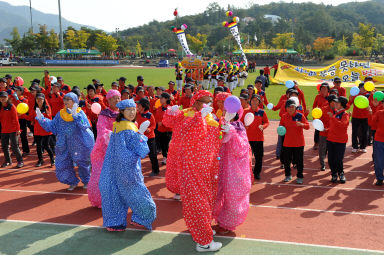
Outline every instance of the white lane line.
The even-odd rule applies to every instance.
[[[318,171],[320,173],[325,173],[329,172],[330,174],[330,170],[328,169],[325,170],[327,171],[320,171],[320,169],[318,168],[304,168],[306,167],[302,168],[305,170]],[[357,173],[361,173],[374,174],[374,171],[373,168],[371,172],[365,171],[358,171],[354,170],[348,171],[346,169],[345,173],[349,173],[353,172]],[[277,168],[282,170],[283,172],[284,170],[285,169],[281,169],[280,166],[281,165],[263,165],[263,169],[264,167],[267,168],[271,168],[275,169]]]
[[[383,254],[384,252],[379,250],[364,249],[340,246],[333,246],[317,244],[305,243],[294,242],[273,240],[263,239],[258,239],[239,237],[234,237],[215,235],[218,237],[226,239],[245,240],[245,241],[260,242],[271,243],[292,245],[299,246],[306,246],[311,247],[332,249],[347,250],[355,251],[368,252]],[[77,227],[91,228],[100,229],[104,228],[101,226],[87,225],[75,224],[71,224],[50,222],[28,221],[24,220],[20,220],[0,219],[0,222],[24,223],[31,224],[37,224],[58,226]],[[187,232],[181,232],[158,230],[153,230],[151,231],[142,229],[126,228],[130,231],[145,232],[150,232],[170,234],[190,236],[191,234]]]
[[[304,208],[288,207],[278,206],[260,205],[254,204],[250,204],[251,207],[269,208],[272,209],[285,209],[292,210],[305,211],[309,211],[327,213],[349,214],[350,215],[372,216],[377,217],[384,217],[384,214],[361,213],[357,212],[338,211],[318,209]],[[0,191],[10,192],[33,193],[44,194],[61,195],[82,196],[86,196],[89,194],[75,193],[54,192],[38,191],[28,191],[20,190],[4,189],[0,189]],[[153,200],[158,201],[163,201],[180,202],[179,200],[175,200],[171,198],[153,198]]]

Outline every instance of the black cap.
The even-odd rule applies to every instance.
[[[241,99],[248,100],[249,96],[248,94],[242,93],[241,93],[239,97]]]
[[[193,91],[194,86],[190,85],[187,85],[183,88],[186,89],[191,89]]]
[[[299,92],[297,90],[293,89],[292,89],[289,94],[290,94],[290,95],[294,93],[298,95],[299,95]]]
[[[112,81],[111,86],[118,86],[118,83],[117,82],[113,82]]]
[[[119,80],[125,81],[128,79],[124,77],[119,77],[121,78],[117,79],[117,81],[121,81]]]
[[[328,92],[331,94],[333,93],[338,96],[339,94],[338,90],[336,89],[332,89]]]
[[[144,81],[144,80],[143,76],[139,75],[138,77],[137,75],[137,81]]]
[[[96,93],[96,89],[94,85],[90,84],[87,86],[87,91],[92,90],[94,90]]]
[[[128,89],[124,89],[121,91],[121,95],[125,93],[129,94],[129,90]]]
[[[320,90],[322,87],[326,87],[328,90],[328,92],[330,88],[328,83],[325,82],[320,85]]]
[[[60,84],[57,82],[56,82],[51,85],[61,88],[61,84]]]
[[[8,93],[4,91],[0,92],[0,97],[8,97]]]
[[[6,74],[5,77],[7,79],[12,79],[12,75],[10,74]]]
[[[251,88],[254,89],[255,88],[254,85],[250,84],[248,86],[247,84],[247,89]]]
[[[261,99],[259,95],[257,94],[253,94],[251,98],[252,101],[253,98],[257,98],[260,103]]]
[[[63,80],[63,77],[59,76],[57,78],[58,82],[59,80]]]
[[[42,93],[37,93],[36,96],[37,99],[38,97],[41,98],[45,99],[45,95]]]
[[[175,82],[173,81],[169,81],[168,84],[172,84],[175,85]]]
[[[333,81],[336,82],[341,82],[341,79],[339,77],[335,77]]]
[[[285,108],[291,107],[289,106],[295,105],[297,108],[296,102],[294,100],[290,99],[289,99],[286,101]]]
[[[264,82],[260,79],[256,79],[255,82],[255,84],[259,82],[262,83]]]
[[[92,82],[100,83],[100,80],[96,79],[92,79]]]
[[[219,78],[218,76],[218,81],[224,81],[225,80],[224,77],[220,76]]]
[[[170,94],[169,94],[165,92],[163,92],[160,96],[161,98],[170,99]]]
[[[289,94],[293,91],[291,90],[295,90],[293,88],[289,88],[286,90],[286,94]]]
[[[23,92],[24,90],[24,88],[19,86],[15,86],[17,87],[14,87],[15,92],[17,90]]]
[[[328,96],[327,95],[327,99],[329,103],[333,101],[334,102],[338,102],[338,99],[336,95],[332,94]]]
[[[143,91],[144,93],[144,88],[140,86],[136,88],[136,92]]]
[[[33,83],[37,83],[39,85],[40,84],[40,80],[38,79],[34,79],[30,82],[33,84]]]
[[[6,79],[4,78],[0,78],[0,82],[2,82],[6,83]]]
[[[163,87],[161,86],[156,88],[159,89],[163,91],[167,90]]]
[[[365,77],[364,81],[371,80],[373,80],[373,77],[369,76],[368,76],[366,77]]]
[[[214,90],[214,92],[224,92],[224,88],[222,87],[216,87]]]
[[[363,82],[359,84],[358,87],[359,89],[363,87],[364,87],[365,83]]]
[[[348,103],[348,99],[346,97],[340,96],[339,98],[338,96],[338,102],[343,106],[341,107],[346,108]]]
[[[248,94],[248,89],[244,88],[242,90],[241,88],[240,94]]]

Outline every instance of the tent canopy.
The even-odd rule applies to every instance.
[[[97,50],[85,49],[63,49],[58,51],[57,54],[68,55],[101,55],[101,52]]]
[[[293,49],[243,49],[245,54],[297,54],[298,52]],[[234,50],[233,54],[241,54],[241,51],[239,50],[235,51]]]

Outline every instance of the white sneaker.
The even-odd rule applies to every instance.
[[[210,244],[206,245],[201,245],[197,243],[196,246],[196,251],[199,252],[208,252],[217,251],[222,247],[222,243],[218,242],[216,242],[212,241]]]
[[[367,153],[367,150],[365,149],[360,149],[360,152]]]
[[[213,233],[213,237],[214,236],[216,235],[216,231],[212,229]]]
[[[167,159],[168,158],[164,158],[162,162],[163,165],[166,165]]]
[[[358,149],[352,149],[352,153],[357,153],[358,151]]]
[[[67,190],[69,191],[73,191],[77,186],[77,184],[73,184],[75,185],[70,185],[68,189]]]
[[[175,200],[181,200],[181,198],[179,194],[174,194],[176,195],[172,198]]]
[[[86,184],[84,184],[83,187],[83,189],[87,189],[88,185]]]

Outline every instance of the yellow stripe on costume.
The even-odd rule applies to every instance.
[[[114,133],[118,133],[122,131],[129,130],[133,130],[131,131],[137,132],[138,130],[137,126],[132,122],[130,121],[124,121],[116,122],[116,120],[113,124],[113,129]]]
[[[215,127],[218,127],[219,125],[219,123],[213,118],[212,114],[208,114],[205,118],[207,125]],[[184,109],[183,112],[185,117],[194,117],[195,113],[195,111],[191,108],[186,108],[188,109]]]
[[[68,113],[66,108],[64,108],[60,110],[60,116],[64,121],[69,122],[70,122],[74,120],[72,114],[70,114]],[[82,108],[78,107],[76,112],[78,113],[82,110],[80,109]]]

